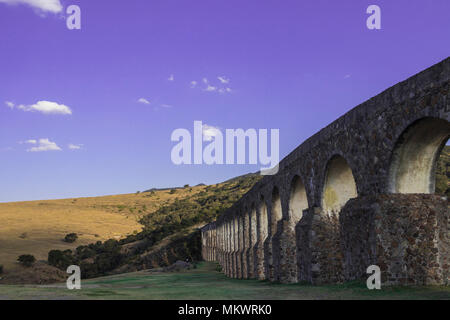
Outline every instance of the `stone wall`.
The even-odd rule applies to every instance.
[[[403,274],[412,272],[418,283],[446,283],[448,276],[448,248],[445,242],[448,236],[442,228],[446,216],[441,212],[433,218],[433,204],[441,206],[444,200],[428,195],[417,195],[413,206],[403,201],[400,194],[416,192],[433,193],[434,183],[433,171],[437,156],[450,135],[450,57],[443,61],[396,85],[356,107],[307,140],[281,161],[277,175],[264,177],[246,194],[212,224],[203,228],[203,257],[209,261],[220,259],[226,274],[239,278],[254,278],[285,282],[307,281],[311,283],[337,283],[362,276],[366,264],[372,260],[384,264],[387,283],[412,283],[411,277]],[[376,209],[366,209],[368,216],[363,215],[360,206],[371,206],[365,201],[375,201],[370,205],[381,206],[380,212],[385,212],[380,221],[383,232],[398,233],[396,242],[386,233],[377,234],[379,241],[357,238],[374,236],[370,213]],[[434,247],[430,247],[431,241],[422,239],[423,233],[402,232],[405,223],[415,224],[431,237],[430,229],[439,230],[441,236],[433,238]],[[238,241],[224,245],[220,255],[215,249],[216,241],[209,241],[214,236],[227,242],[232,234]],[[253,244],[254,230],[250,216],[253,208],[257,208],[258,242]],[[411,243],[416,242],[433,253],[426,257],[436,262],[428,263]],[[418,263],[429,271],[424,279],[419,278]],[[391,199],[395,203],[389,208],[389,201],[381,201],[390,194],[398,194],[399,198]],[[400,220],[392,220],[385,210],[392,209]],[[237,235],[230,227],[235,219],[239,221]],[[414,252],[401,259],[396,254],[405,250]],[[218,227],[221,231],[215,235],[210,231]],[[418,217],[419,210],[424,210],[424,217]],[[262,229],[267,237],[261,240]],[[300,188],[293,188],[295,180]],[[398,270],[400,264],[406,271]],[[303,215],[294,210],[303,210]]]
[[[369,265],[377,265],[381,268],[382,284],[393,284],[432,285],[447,283],[450,267],[450,246],[449,221],[450,217],[447,199],[436,195],[415,195],[392,194],[386,195],[369,196],[350,200],[341,212],[340,219],[341,225],[342,251],[344,255],[344,273],[346,281],[367,278],[366,270]]]

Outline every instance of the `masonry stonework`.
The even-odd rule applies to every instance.
[[[437,157],[450,136],[450,57],[443,61],[396,85],[356,107],[304,142],[280,162],[278,175],[264,177],[246,194],[215,221],[202,229],[202,253],[205,260],[218,261],[229,277],[264,279],[283,282],[336,283],[367,278],[366,268],[373,263],[381,268],[383,284],[448,284],[450,259],[449,237],[450,219],[448,199],[434,195],[434,171]],[[230,243],[233,221],[238,221],[234,247]]]

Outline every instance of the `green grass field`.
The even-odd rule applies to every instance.
[[[353,283],[342,285],[314,286],[297,284],[287,285],[270,283],[265,281],[249,280],[238,280],[230,279],[216,271],[216,263],[200,263],[198,268],[177,273],[158,273],[140,272],[113,276],[83,281],[81,290],[69,291],[64,284],[45,286],[8,286],[4,285],[0,286],[0,299],[44,299],[60,300],[73,299],[127,299],[140,300],[144,299],[177,300],[280,300],[339,299],[443,299],[450,300],[450,287],[388,287],[378,291],[369,291],[363,283]]]

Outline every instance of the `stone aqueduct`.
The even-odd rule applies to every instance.
[[[371,264],[380,266],[383,284],[448,284],[450,265],[450,224],[449,203],[446,198],[434,194],[436,160],[450,136],[450,57],[434,66],[396,85],[358,106],[307,140],[280,162],[278,175],[266,176],[218,219],[202,228],[202,252],[205,260],[219,262],[225,274],[230,277],[244,279],[252,278],[286,283],[305,282],[316,284],[341,282],[367,278],[366,270]]]

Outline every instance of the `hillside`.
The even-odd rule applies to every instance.
[[[122,245],[135,246],[138,242],[144,245],[139,250],[149,249],[158,242],[169,236],[186,237],[186,231],[205,224],[216,218],[218,214],[227,208],[252,186],[260,178],[257,174],[237,178],[220,184],[209,186],[202,185],[191,187],[158,190],[154,189],[140,193],[100,197],[41,201],[21,202],[0,204],[0,265],[4,266],[6,275],[12,271],[25,271],[16,262],[18,255],[31,254],[38,260],[47,260],[49,251],[56,250],[63,252],[71,249],[76,259],[84,260],[85,267],[89,261],[85,256],[92,258],[99,251],[108,251],[104,245],[113,251],[120,250]],[[116,265],[105,265],[99,262],[109,253],[105,252],[94,263],[105,268],[90,270],[93,276],[114,269]],[[76,233],[79,238],[75,243],[69,244],[61,240],[69,233]],[[76,251],[79,246],[78,252],[83,251],[83,256],[77,257]],[[203,204],[205,210],[197,209]],[[88,245],[95,250],[82,247]]]
[[[32,254],[39,260],[46,261],[63,271],[70,264],[81,265],[84,277],[91,278],[109,274],[134,271],[171,265],[174,261],[187,259],[195,261],[200,259],[200,236],[198,228],[214,220],[253,186],[261,177],[256,174],[249,174],[214,185],[164,189],[153,189],[140,193],[101,197],[43,201],[21,202],[0,204],[0,265],[4,266],[7,278],[9,272],[13,271],[15,279],[22,279],[20,272],[25,273],[23,268],[16,263],[17,257],[22,254]],[[436,168],[436,193],[450,196],[450,146],[445,146]],[[75,243],[71,244],[61,241],[67,233],[76,233],[79,237]],[[37,270],[45,269],[41,262]],[[45,273],[52,273],[49,268]]]
[[[366,284],[362,282],[353,282],[341,284],[315,286],[306,284],[283,284],[254,280],[240,280],[227,278],[224,274],[219,272],[215,263],[209,262],[201,262],[192,268],[178,271],[167,272],[143,271],[110,276],[82,281],[82,290],[67,290],[65,283],[49,285],[0,285],[0,299],[13,300],[174,300],[297,300],[347,300],[351,299],[362,300],[450,300],[450,286],[390,287],[385,287],[381,290],[367,290]],[[185,316],[185,319],[199,319],[200,317]]]

